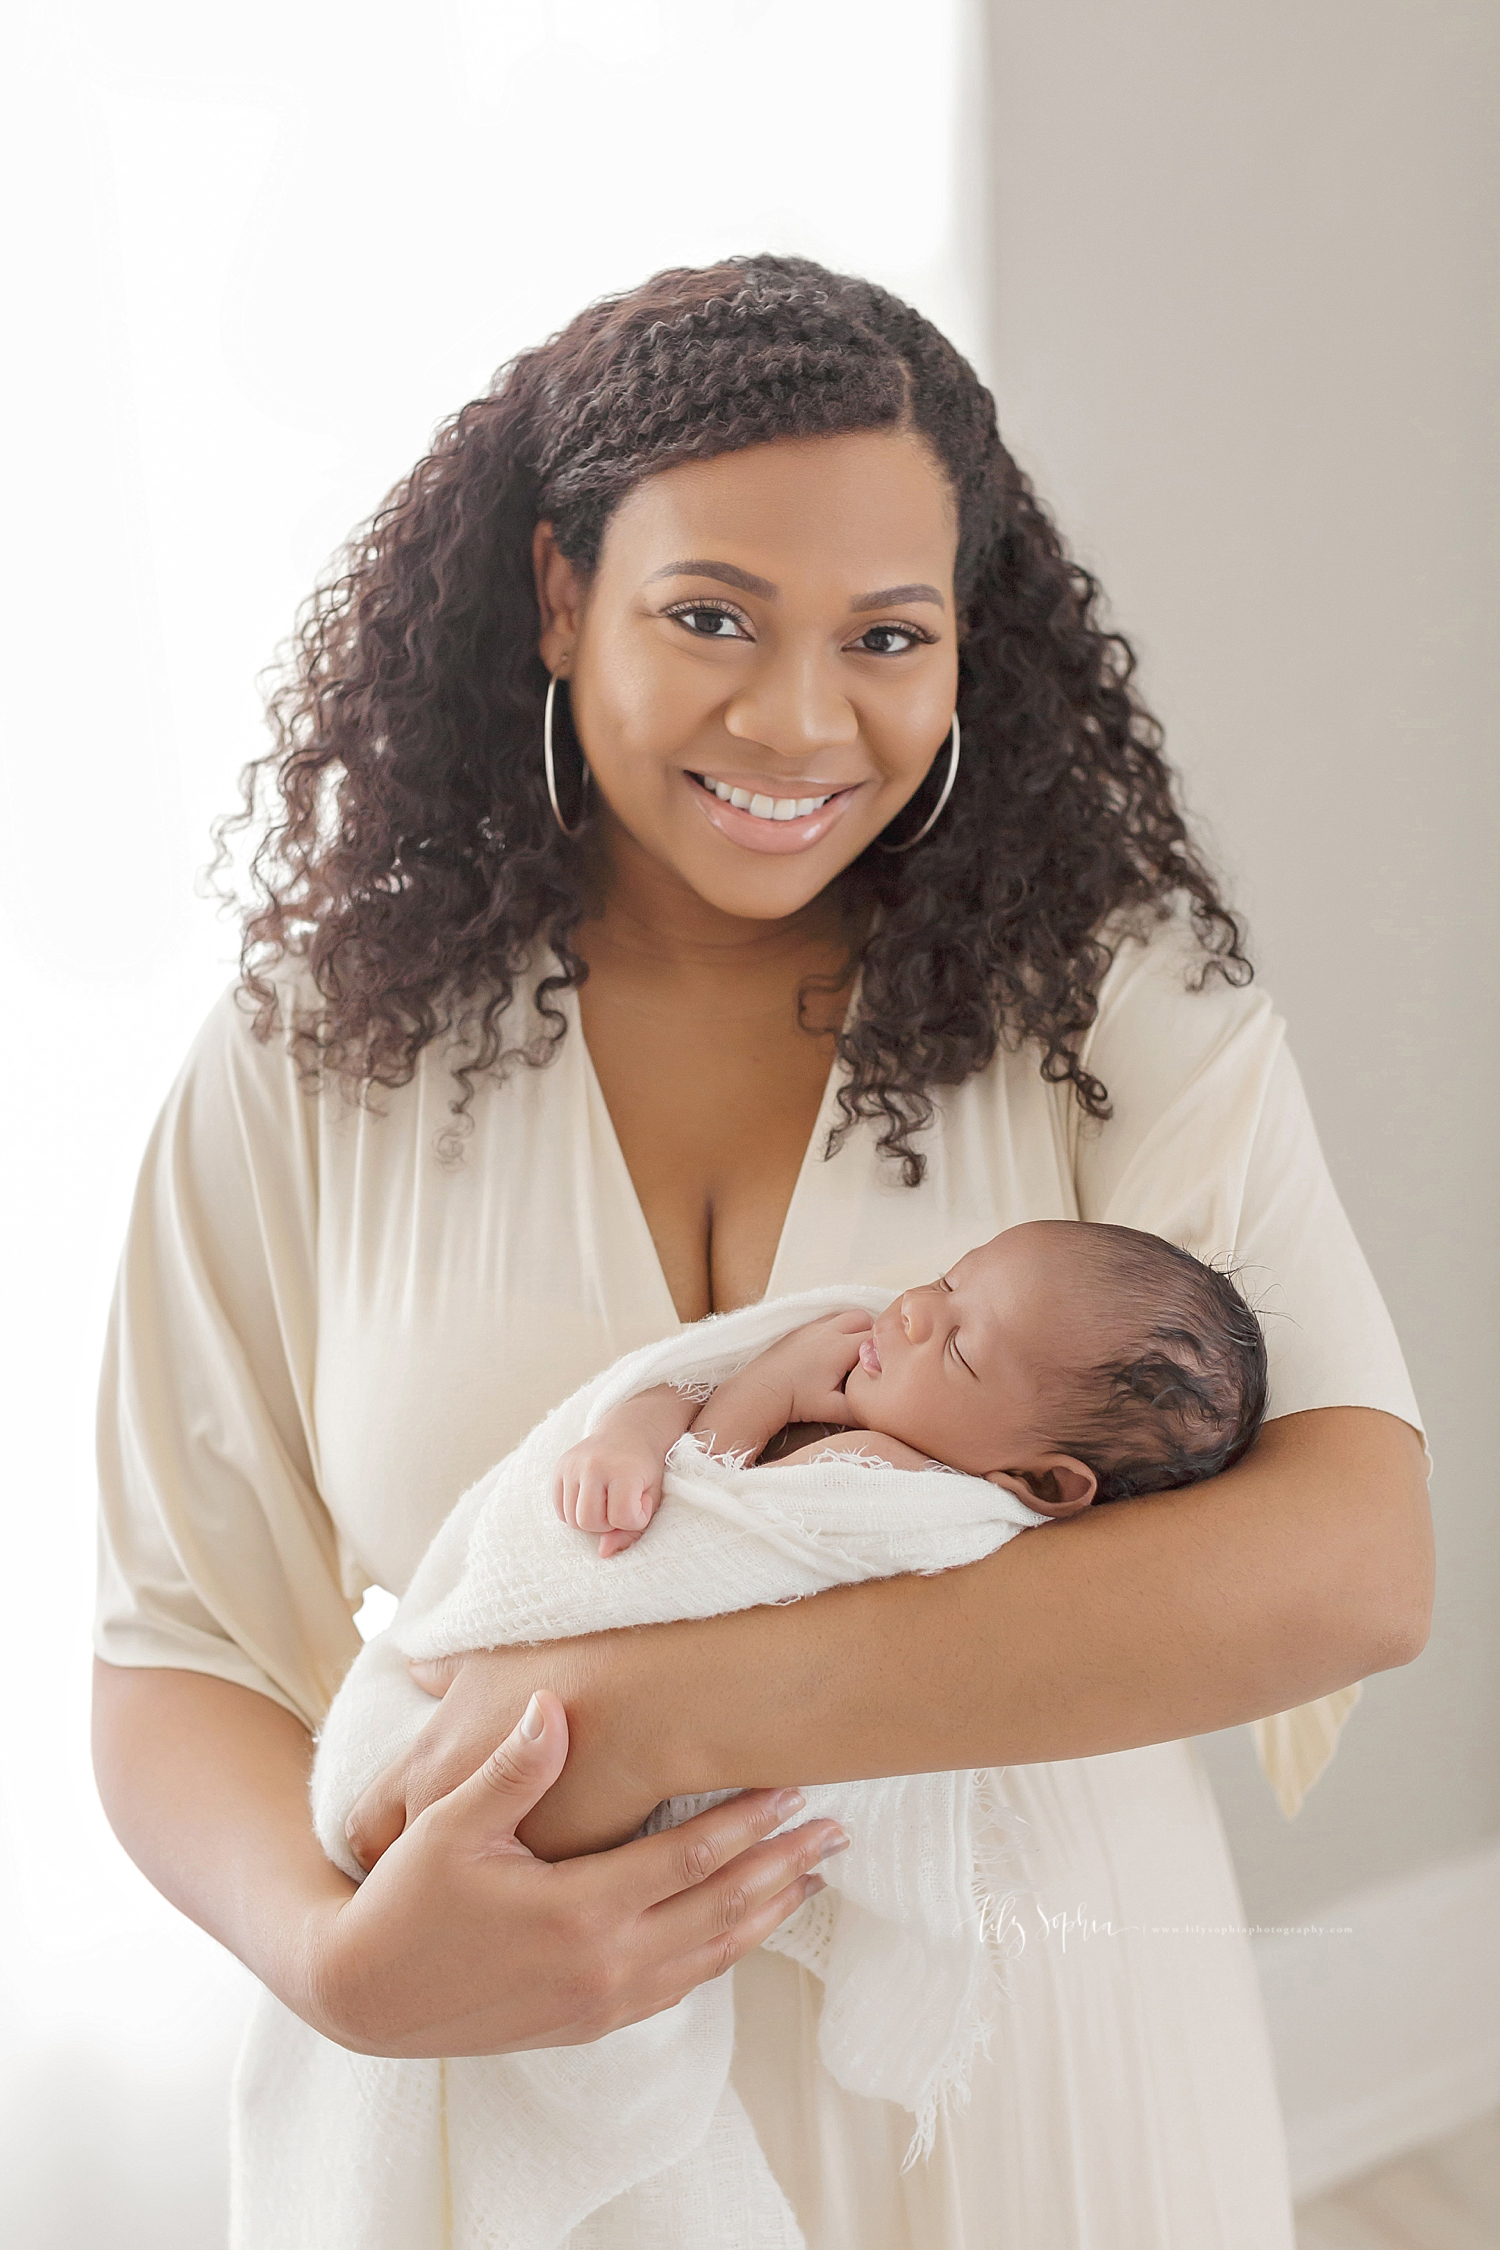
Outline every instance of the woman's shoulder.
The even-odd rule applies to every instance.
[[[396,1084],[372,1083],[360,1076],[357,1056],[347,1051],[330,1058],[327,999],[307,961],[289,958],[261,976],[236,978],[223,989],[203,1020],[187,1052],[175,1093],[232,1099],[247,1117],[316,1114],[325,1125],[349,1112],[372,1118],[429,1108],[432,1082],[448,1078],[473,1048],[472,1031],[487,1010],[483,992],[457,1004],[412,1057],[410,1072]],[[541,1055],[550,1026],[537,1002],[536,986],[549,970],[545,959],[530,964],[516,979],[509,1000],[489,1013],[490,1026],[501,1051]]]
[[[1248,962],[1213,951],[1193,921],[1187,902],[1175,899],[1161,908],[1118,914],[1099,933],[1110,959],[1097,991],[1095,1018],[1079,1049],[1083,1066],[1108,1085],[1111,1073],[1180,1084],[1234,1049],[1251,1045],[1269,1050],[1280,1044],[1285,1026]]]

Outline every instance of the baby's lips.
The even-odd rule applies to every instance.
[[[869,1373],[877,1375],[882,1371],[879,1350],[872,1330],[862,1341],[858,1357],[860,1365]]]

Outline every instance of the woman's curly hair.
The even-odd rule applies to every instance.
[[[843,880],[875,912],[862,950],[858,1013],[838,1038],[843,1118],[828,1151],[863,1117],[914,1185],[925,1169],[914,1140],[933,1116],[929,1088],[961,1083],[1005,1047],[1033,1044],[1045,1079],[1071,1083],[1086,1113],[1108,1115],[1107,1089],[1079,1061],[1120,916],[1160,917],[1185,900],[1209,969],[1248,979],[1240,929],[1186,831],[1155,722],[1132,692],[1133,651],[1098,621],[1098,584],[1074,562],[998,435],[993,401],[967,362],[925,318],[881,288],[799,258],[762,255],[660,273],[638,289],[592,304],[546,345],[519,355],[442,429],[427,455],[348,545],[302,615],[287,675],[269,703],[276,748],[246,770],[243,808],[218,834],[266,820],[254,857],[241,972],[263,1038],[278,1020],[276,967],[299,963],[317,996],[293,1008],[288,1033],[305,1071],[362,1091],[405,1084],[429,1041],[448,1041],[462,1121],[481,1075],[549,1056],[566,1027],[556,995],[588,974],[570,941],[587,908],[586,853],[559,833],[546,796],[540,749],[545,688],[531,556],[535,523],[549,517],[562,553],[585,575],[595,566],[610,513],[640,480],[674,465],[785,438],[911,428],[932,448],[956,495],[962,762],[950,804],[929,838],[903,856],[867,850]],[[555,958],[535,991],[542,1034],[507,1048],[503,1018],[541,941]],[[941,755],[900,830],[914,828],[947,766]]]

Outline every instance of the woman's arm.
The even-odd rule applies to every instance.
[[[129,1669],[96,1663],[95,1763],[106,1811],[125,1849],[162,1893],[245,1962],[288,2007],[325,2035],[358,2052],[395,2056],[486,2054],[585,2041],[659,2010],[730,1965],[822,1885],[808,1870],[837,1843],[838,1829],[826,1820],[762,1842],[801,1802],[763,1792],[738,1798],[667,1834],[554,1867],[515,1842],[515,1824],[554,1781],[569,1752],[567,1717],[547,1694],[459,1789],[419,1817],[358,1890],[326,1860],[312,1830],[306,1791],[312,1744],[299,1722],[265,1695],[205,1674],[157,1668]]]
[[[630,1828],[652,1801],[669,1793],[1076,1758],[1214,1730],[1295,1706],[1419,1654],[1428,1630],[1434,1560],[1421,1445],[1408,1424],[1373,1409],[1332,1408],[1273,1421],[1241,1464],[1208,1484],[1101,1508],[1020,1535],[984,1562],[931,1577],[903,1577],[830,1592],[797,1604],[466,1658],[417,1672],[446,1699],[404,1767],[382,1778],[357,1808],[356,1848],[367,1865],[420,1807],[455,1784],[538,1683],[554,1687],[569,1708],[581,1752],[526,1826],[527,1841],[547,1851],[589,1848]]]

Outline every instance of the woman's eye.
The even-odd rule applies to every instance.
[[[891,624],[873,626],[855,643],[856,647],[881,656],[901,654],[914,646],[931,641],[932,636],[919,632],[917,628]]]
[[[707,604],[694,604],[668,613],[697,637],[731,639],[742,637],[738,618],[731,611]]]

